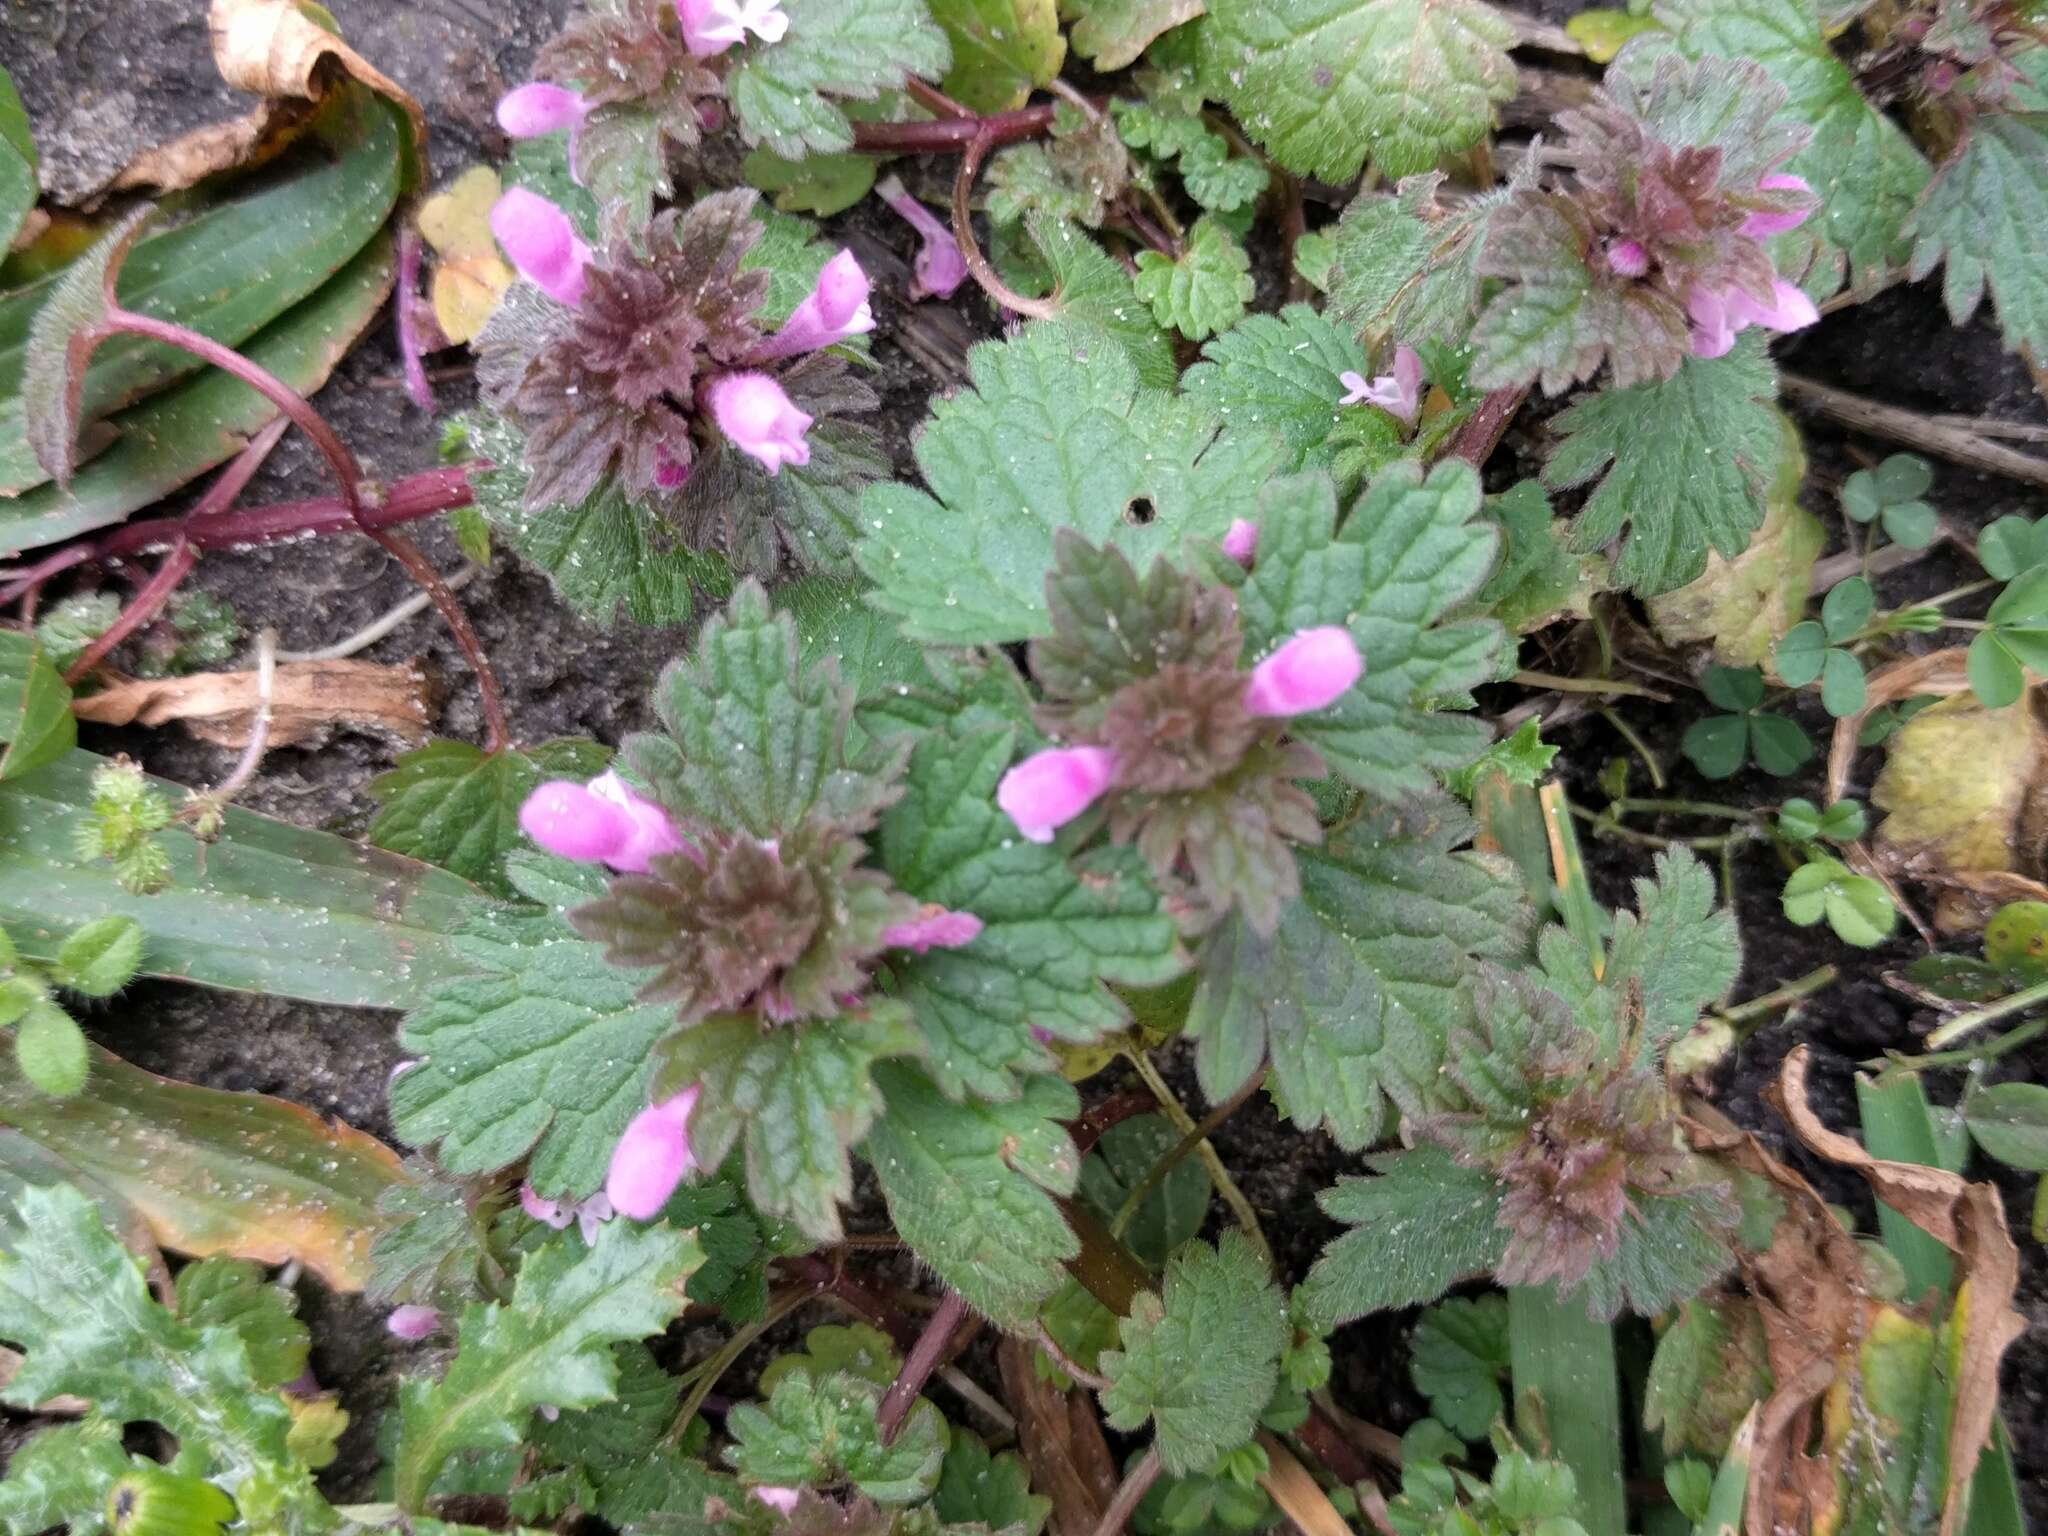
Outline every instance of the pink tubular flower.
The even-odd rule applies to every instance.
[[[780,0],[675,0],[687,50],[699,58],[714,56],[743,41],[748,30],[766,42],[777,42],[786,34],[789,23],[780,8]]]
[[[580,305],[591,249],[577,234],[567,215],[546,199],[524,187],[514,187],[505,191],[493,206],[489,221],[494,237],[522,276],[560,303],[572,307]]]
[[[1723,357],[1732,347],[1737,333],[1753,323],[1781,333],[1802,329],[1815,323],[1819,317],[1817,308],[1801,289],[1784,279],[1774,279],[1772,300],[1764,304],[1736,285],[1717,291],[1695,286],[1686,297],[1691,326],[1691,347],[1695,355],[1705,358]]]
[[[1009,769],[998,784],[997,803],[1028,841],[1050,843],[1056,829],[1078,816],[1107,789],[1115,772],[1115,755],[1107,749],[1090,746],[1043,750]]]
[[[697,1167],[688,1136],[688,1121],[701,1089],[695,1084],[670,1098],[641,1110],[630,1122],[613,1152],[604,1192],[616,1214],[637,1220],[648,1220],[658,1213],[683,1178]]]
[[[950,228],[907,192],[899,178],[892,175],[877,183],[877,192],[894,211],[914,227],[921,239],[920,249],[913,262],[913,278],[907,296],[914,302],[928,297],[949,298],[968,277],[965,260]]]
[[[497,121],[507,135],[516,139],[539,137],[579,126],[590,108],[580,93],[551,83],[536,81],[517,87],[500,99],[496,112]]]
[[[633,791],[615,772],[607,772],[583,786],[567,780],[548,781],[532,792],[521,807],[520,824],[526,835],[547,852],[579,862],[603,862],[620,873],[647,873],[653,856],[692,851],[660,806]]]
[[[406,1304],[395,1308],[387,1315],[386,1328],[392,1335],[409,1342],[417,1342],[433,1334],[440,1327],[440,1315],[435,1308],[416,1304]]]
[[[754,1497],[780,1514],[787,1515],[793,1511],[800,1499],[800,1490],[794,1487],[771,1485],[761,1485],[750,1489]]]
[[[1607,248],[1607,259],[1610,270],[1619,276],[1630,279],[1640,278],[1647,273],[1649,262],[1648,253],[1641,243],[1633,240],[1622,240],[1611,243]]]
[[[812,290],[776,334],[753,351],[753,361],[764,361],[815,351],[849,337],[873,331],[875,323],[870,302],[871,282],[850,250],[841,249],[823,268]]]
[[[1784,210],[1760,210],[1750,215],[1740,228],[1739,233],[1752,239],[1762,239],[1796,228],[1810,216],[1817,202]],[[1774,173],[1761,178],[1758,184],[1759,191],[1796,193],[1811,197],[1812,189],[1803,177],[1785,173]]]
[[[710,410],[721,432],[738,448],[761,463],[774,476],[784,464],[806,465],[811,453],[804,434],[815,419],[796,407],[776,380],[764,373],[742,372],[719,376],[705,390]]]
[[[1223,553],[1238,564],[1250,569],[1255,557],[1259,531],[1257,523],[1246,519],[1235,519],[1221,541]]]
[[[985,927],[980,918],[971,913],[948,910],[935,904],[928,904],[916,919],[884,929],[880,940],[885,947],[909,949],[921,955],[933,948],[956,948],[971,943]]]
[[[1393,371],[1368,381],[1356,372],[1345,371],[1338,378],[1350,391],[1339,400],[1340,405],[1367,403],[1385,410],[1405,424],[1414,425],[1419,411],[1423,378],[1421,358],[1406,345],[1396,347]]]
[[[1297,633],[1253,669],[1245,694],[1245,709],[1254,716],[1283,718],[1316,711],[1328,706],[1349,690],[1364,670],[1363,660],[1351,635],[1341,625],[1311,628]]]

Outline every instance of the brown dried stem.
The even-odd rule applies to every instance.
[[[952,224],[955,238],[967,267],[979,285],[999,304],[1018,313],[1039,319],[1050,318],[1057,314],[1057,307],[1048,301],[1030,298],[1015,292],[1004,282],[985,258],[973,232],[969,202],[971,190],[982,161],[998,140],[984,127],[967,146],[955,178],[952,196]]]

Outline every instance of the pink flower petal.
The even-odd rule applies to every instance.
[[[1106,749],[1088,746],[1044,750],[1009,768],[998,785],[997,804],[1010,817],[1027,840],[1042,843],[1051,842],[1055,830],[1084,812],[1108,787],[1115,773],[1115,755]]]
[[[522,1209],[529,1217],[556,1230],[564,1230],[572,1218],[570,1213],[564,1210],[560,1202],[541,1198],[529,1182],[522,1180],[519,1193],[519,1202]]]
[[[927,297],[949,298],[968,277],[967,265],[951,229],[908,193],[899,179],[892,175],[877,184],[877,193],[920,234],[920,249],[913,261],[913,278],[907,296],[914,302]]]
[[[516,139],[544,136],[577,126],[588,112],[588,105],[576,91],[545,82],[535,81],[518,87],[500,99],[497,109],[497,121],[506,134]]]
[[[1368,381],[1353,370],[1340,373],[1339,382],[1345,385],[1348,392],[1338,400],[1339,405],[1370,404],[1387,411],[1405,424],[1413,425],[1419,412],[1422,379],[1422,364],[1419,355],[1405,345],[1396,347],[1393,371]]]
[[[590,787],[562,779],[543,783],[528,796],[520,811],[520,826],[527,836],[545,851],[578,862],[608,861],[633,841],[636,829],[633,818],[623,806],[594,792]]]
[[[559,302],[571,307],[580,305],[591,250],[576,233],[570,219],[551,202],[526,188],[514,187],[504,192],[493,207],[489,221],[494,236],[521,275]]]
[[[800,1499],[800,1490],[794,1487],[763,1485],[754,1487],[751,1491],[754,1497],[779,1513],[786,1515],[793,1511]]]
[[[682,1179],[697,1167],[687,1134],[688,1121],[701,1089],[694,1084],[670,1098],[640,1111],[631,1121],[613,1151],[604,1192],[616,1214],[637,1220],[648,1220],[659,1212]]]
[[[1353,637],[1342,626],[1326,626],[1300,631],[1254,668],[1246,689],[1245,708],[1255,717],[1290,717],[1319,710],[1334,702],[1351,688],[1363,671],[1363,661]]]
[[[1772,301],[1766,305],[1740,289],[1730,289],[1726,297],[1727,309],[1731,320],[1738,329],[1752,323],[1780,333],[1802,329],[1817,322],[1820,314],[1811,299],[1795,284],[1781,278],[1774,280]]]
[[[1726,293],[1707,289],[1696,285],[1687,294],[1687,308],[1691,323],[1691,347],[1694,355],[1704,358],[1715,358],[1725,355],[1732,347],[1739,324],[1731,319]]]
[[[774,336],[753,351],[752,361],[764,361],[810,352],[874,329],[869,279],[850,250],[841,250],[823,268],[813,289]]]
[[[697,57],[712,57],[742,41],[749,30],[765,42],[778,42],[786,34],[789,23],[777,0],[675,0],[687,49]]]
[[[607,854],[600,855],[604,862],[619,873],[642,874],[649,872],[652,858],[681,852],[695,856],[695,848],[682,837],[661,805],[637,793],[614,771],[608,771],[590,782],[588,788],[595,797],[624,811],[630,826],[626,837]]]
[[[880,940],[885,947],[909,949],[921,955],[934,948],[959,948],[971,943],[983,931],[983,921],[972,913],[948,910],[935,904],[929,904],[919,918],[885,929]]]
[[[774,476],[784,464],[806,465],[811,451],[804,435],[815,419],[797,408],[773,377],[756,371],[724,375],[711,383],[706,392],[710,410],[721,432],[741,451],[756,459]]]

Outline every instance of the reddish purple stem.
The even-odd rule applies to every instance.
[[[986,132],[991,148],[1016,142],[1048,132],[1053,121],[1054,105],[1043,104],[983,117],[946,118],[930,121],[897,123],[863,122],[854,124],[854,148],[859,151],[905,153],[963,151],[979,136]]]
[[[948,1291],[922,1330],[878,1408],[877,1421],[883,1446],[893,1444],[922,1388],[943,1361],[946,1351],[968,1312],[967,1303],[958,1292]]]
[[[65,682],[74,686],[119,645],[154,619],[197,562],[197,554],[189,540],[181,538],[142,588],[109,628],[90,645],[65,674]]]

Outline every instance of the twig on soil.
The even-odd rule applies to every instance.
[[[2042,982],[2013,993],[1995,1002],[1956,1016],[1930,1034],[1926,1041],[1927,1046],[1937,1051],[1949,1046],[1965,1035],[1983,1026],[2048,1001],[2048,982]]]
[[[966,1300],[958,1292],[949,1290],[922,1330],[878,1408],[877,1421],[882,1445],[891,1445],[900,1432],[913,1403],[953,1343],[963,1321],[970,1320]]]
[[[1526,687],[1551,689],[1557,692],[1637,696],[1660,702],[1670,702],[1672,696],[1644,685],[1607,677],[1593,678],[1570,677],[1536,671],[1523,670],[1514,674],[1512,681]]]
[[[1013,1438],[1017,1432],[1017,1420],[1006,1407],[958,1367],[953,1365],[943,1365],[934,1374],[965,1401],[979,1410],[991,1421]]]
[[[307,651],[279,652],[278,659],[288,662],[314,662],[344,659],[355,655],[376,643],[432,605],[431,594],[416,592],[379,617],[344,639],[326,647]],[[460,590],[479,574],[479,567],[467,566],[446,580],[450,592]]]
[[[1919,449],[1958,464],[2036,486],[2048,487],[2048,459],[2020,452],[1975,429],[1956,426],[1951,420],[1888,405],[1790,373],[1781,375],[1783,393],[1848,427]]]
[[[1787,1008],[1833,984],[1839,973],[1834,965],[1824,965],[1747,1002],[1717,1011],[1716,1017],[1739,1031],[1778,1011]]]

